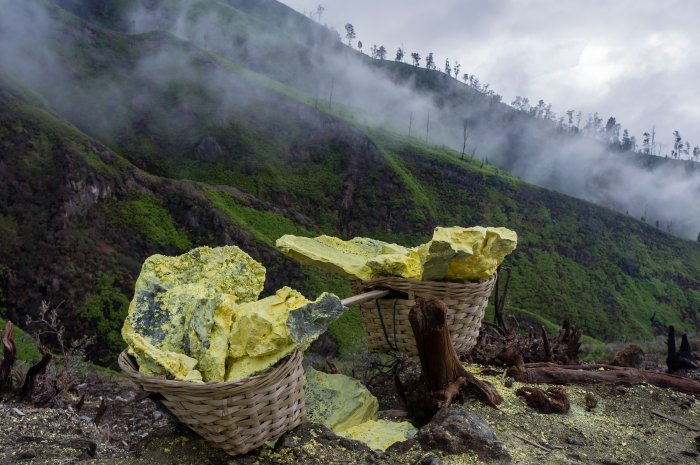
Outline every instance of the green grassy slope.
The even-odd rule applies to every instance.
[[[460,161],[454,152],[394,141],[393,147],[410,168],[413,176],[423,185],[440,208],[435,219],[439,224],[504,224],[520,233],[518,251],[507,259],[515,274],[511,287],[511,304],[556,322],[568,318],[585,328],[586,332],[605,339],[634,339],[651,336],[650,319],[654,314],[664,323],[691,328],[697,324],[700,305],[700,246],[696,243],[677,239],[635,219],[560,194],[523,183],[489,166],[482,167],[475,161]]]
[[[99,335],[101,344],[93,349],[92,359],[110,363],[123,346],[119,333],[141,264],[146,257],[154,253],[177,254],[197,245],[218,245],[235,243],[267,266],[269,274],[265,292],[269,293],[285,284],[292,285],[309,295],[316,295],[326,288],[347,294],[347,284],[320,275],[276,254],[270,246],[272,235],[303,231],[286,217],[287,212],[231,189],[201,186],[193,183],[173,181],[148,175],[86,135],[42,105],[41,101],[4,79],[0,79],[0,169],[4,181],[0,186],[0,225],[3,239],[0,243],[0,316],[21,325],[27,315],[35,315],[43,299],[60,309],[59,313],[72,337],[88,334]],[[243,211],[251,223],[240,220]]]
[[[0,186],[0,228],[7,239],[0,242],[1,287],[6,317],[19,322],[43,300],[60,303],[75,332],[106,334],[106,344],[94,357],[107,361],[121,347],[118,332],[141,261],[151,253],[176,254],[196,245],[238,244],[268,267],[267,293],[287,283],[312,296],[325,289],[346,296],[349,292],[346,279],[299,266],[275,252],[271,245],[280,234],[336,234],[347,238],[360,234],[413,246],[427,239],[435,225],[507,225],[520,234],[520,246],[506,263],[513,268],[511,307],[553,323],[568,318],[594,336],[607,339],[633,339],[651,336],[649,319],[654,312],[661,322],[687,328],[698,324],[700,301],[700,245],[677,239],[623,215],[521,182],[487,165],[459,158],[459,154],[382,131],[370,130],[327,108],[316,108],[314,99],[164,32],[132,36],[109,31],[57,12],[61,19],[56,52],[62,66],[71,70],[70,80],[32,84],[34,95],[7,79],[0,81],[0,170],[9,181]],[[347,349],[358,331],[357,314],[349,314],[331,332]]]

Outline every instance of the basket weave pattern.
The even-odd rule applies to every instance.
[[[383,277],[368,281],[351,280],[351,287],[356,294],[376,289],[388,289],[407,294],[407,299],[384,298],[360,304],[363,325],[367,338],[368,350],[374,352],[385,352],[396,350],[412,355],[417,355],[416,343],[409,319],[409,311],[415,304],[415,297],[429,298],[434,297],[444,302],[447,307],[447,323],[454,348],[458,354],[465,353],[475,345],[487,303],[496,279],[495,274],[489,281],[475,283],[469,282],[458,283],[448,282],[420,281],[394,277]]]
[[[125,350],[120,355],[118,361],[121,368],[130,379],[146,391],[162,394],[165,398],[162,402],[178,419],[200,435],[232,455],[243,454],[279,437],[306,420],[303,383],[302,353],[298,351],[266,372],[240,381],[200,383],[166,380],[141,374]]]

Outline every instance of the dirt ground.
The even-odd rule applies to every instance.
[[[383,464],[481,464],[473,455],[448,456],[440,452],[424,452],[414,440],[395,445],[386,452],[371,451],[364,444],[338,437],[321,425],[306,424],[287,434],[273,445],[240,457],[231,457],[216,449],[171,419],[151,399],[141,399],[141,395],[129,382],[94,377],[81,388],[87,393],[85,406],[80,410],[36,408],[9,397],[0,402],[0,464],[91,464],[114,465],[179,464],[205,465],[230,464]],[[499,370],[472,365],[470,371],[495,385],[505,401],[498,409],[491,408],[474,398],[465,399],[461,404],[482,417],[504,444],[516,464],[693,464],[700,463],[700,401],[692,396],[646,385],[633,387],[592,385],[565,386],[571,402],[570,413],[544,415],[534,411],[514,392],[524,384],[507,382]],[[392,377],[376,378],[371,387],[379,396],[381,409],[396,409],[401,403],[392,393]],[[92,421],[103,397],[108,408],[98,426]],[[597,404],[594,408],[586,407],[586,394],[592,395]],[[682,425],[661,417],[659,413],[679,421]]]

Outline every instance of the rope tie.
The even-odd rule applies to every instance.
[[[393,343],[389,338],[388,333],[384,321],[379,302],[379,299],[375,299],[375,306],[380,322],[384,336],[385,340],[389,346],[392,351],[398,351],[398,347],[396,345],[396,304],[398,299],[394,299],[393,306],[393,314],[392,318],[393,326]]]

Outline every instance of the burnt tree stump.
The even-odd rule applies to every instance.
[[[682,337],[680,348],[676,350],[675,327],[670,325],[668,329],[667,350],[667,370],[669,374],[682,369],[695,369],[699,367],[691,350],[687,334],[683,334]]]
[[[441,408],[447,407],[468,388],[474,389],[485,402],[495,407],[503,401],[493,386],[476,378],[463,367],[451,341],[446,321],[447,309],[444,303],[434,298],[428,299],[416,298],[416,302],[409,314],[409,318],[415,338],[421,366],[421,377],[406,384],[397,379],[399,394],[404,398],[410,415],[420,424],[427,422]]]

